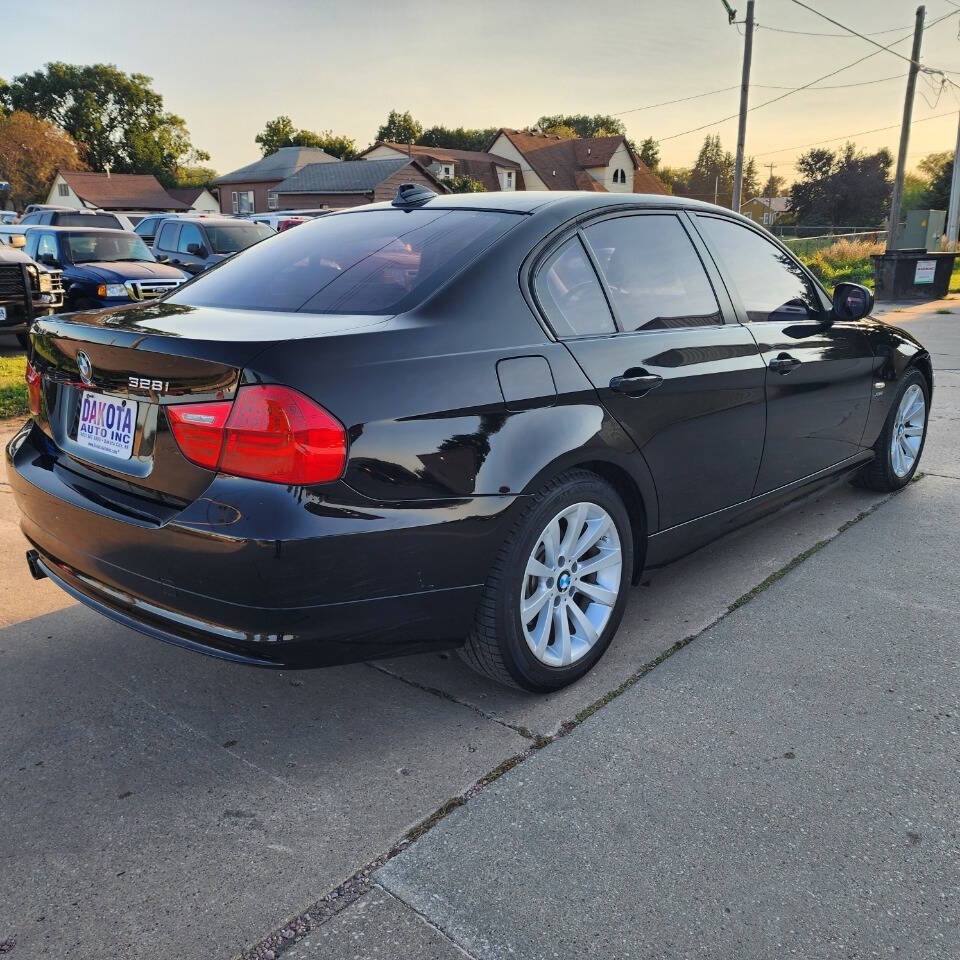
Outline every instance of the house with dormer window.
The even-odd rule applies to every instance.
[[[388,159],[405,158],[415,160],[439,180],[467,176],[482,183],[487,191],[510,191],[524,188],[520,175],[520,164],[513,160],[482,152],[417,145],[409,145],[392,142],[379,141],[360,155],[361,159]]]

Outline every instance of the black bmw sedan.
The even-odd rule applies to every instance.
[[[872,296],[866,288],[842,283],[831,297],[786,249],[750,222],[724,209],[670,197],[527,192],[441,197],[406,185],[394,201],[329,215],[258,244],[152,304],[45,318],[34,326],[27,374],[33,417],[7,447],[8,476],[23,517],[31,569],[115,621],[181,646],[254,665],[303,668],[457,646],[469,664],[498,680],[539,692],[562,687],[589,671],[614,639],[629,587],[642,573],[844,473],[875,489],[894,490],[911,480],[922,452],[932,391],[931,357],[910,334],[871,319]]]

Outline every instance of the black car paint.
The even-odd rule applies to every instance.
[[[766,390],[800,439],[835,424],[839,400],[829,384],[815,382],[787,397],[764,360],[785,338],[831,363],[839,353],[828,326],[758,338],[739,319],[716,266],[705,262],[727,322],[723,326],[635,334],[636,360],[629,357],[623,336],[557,341],[538,307],[528,281],[542,254],[584,220],[616,210],[671,209],[686,217],[705,205],[669,199],[527,194],[508,198],[440,198],[435,205],[507,206],[519,215],[517,225],[416,310],[394,317],[264,315],[164,303],[39,321],[30,357],[45,373],[46,410],[9,443],[8,474],[41,568],[77,596],[117,620],[172,642],[261,665],[308,666],[458,645],[469,629],[489,566],[532,492],[569,467],[588,466],[612,481],[626,501],[637,534],[637,568],[667,562],[751,517],[867,461],[887,415],[895,383],[910,364],[920,365],[933,384],[929,356],[909,334],[869,319],[854,325],[868,348],[869,388],[861,398],[862,354],[839,388],[852,400],[861,437],[829,464],[764,491],[760,463],[774,438],[767,426]],[[240,382],[284,383],[313,397],[349,428],[349,461],[341,481],[311,488],[292,488],[212,474],[185,461],[169,433],[162,407],[185,398],[231,397]],[[76,351],[88,352],[106,389],[141,401],[140,447],[126,467],[77,460],[69,448],[69,422],[78,386]],[[638,362],[662,374],[664,383],[645,397],[615,398],[602,383]],[[160,396],[126,388],[128,374],[169,379],[170,391]],[[740,443],[742,469],[731,469],[732,442]],[[151,452],[159,450],[162,467],[152,470]]]

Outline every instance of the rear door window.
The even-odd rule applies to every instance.
[[[57,213],[56,218],[56,226],[76,226],[92,228],[122,229],[122,225],[114,215],[106,213],[87,214],[75,213]]]
[[[162,226],[154,245],[161,249],[172,251],[176,251],[177,234],[180,228],[180,224],[175,221],[165,221]]]
[[[611,334],[616,330],[612,315],[597,277],[578,235],[568,239],[545,260],[536,274],[535,285],[538,300],[556,334],[561,338],[581,336]]]
[[[154,235],[156,230],[157,218],[148,217],[141,220],[135,227],[135,232],[142,237],[150,237]]]
[[[625,332],[679,328],[722,324],[723,320],[715,294],[694,246],[677,217],[671,214],[656,214],[619,217],[598,222],[585,228],[584,233],[603,275],[617,319]]]
[[[406,311],[425,299],[469,259],[498,238],[520,219],[517,215],[498,212],[435,209],[409,210],[391,209],[329,215],[268,238],[202,276],[174,295],[167,302],[268,311],[300,311],[327,314],[390,314]]]

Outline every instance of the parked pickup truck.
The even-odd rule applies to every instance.
[[[158,262],[139,236],[134,233],[109,229],[74,227],[28,226],[26,230],[26,252],[42,265],[62,269],[66,311],[120,306],[124,303],[153,300],[173,290],[190,277],[183,270]]]
[[[16,335],[22,345],[26,346],[28,329],[33,319],[54,313],[63,306],[63,288],[61,271],[43,266],[34,261],[16,245],[0,241],[0,333]]]

